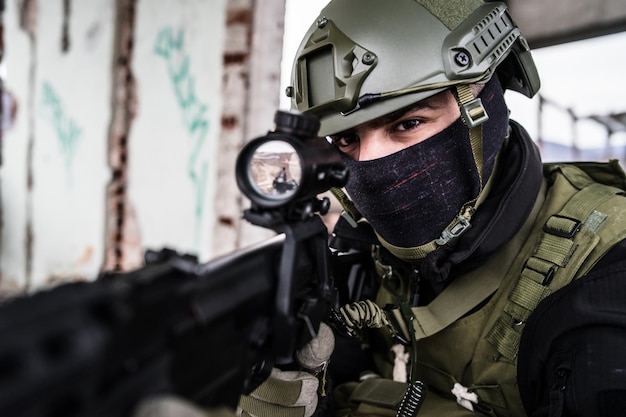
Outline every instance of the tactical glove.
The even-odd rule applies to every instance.
[[[335,344],[333,332],[328,326],[322,323],[317,335],[304,347],[296,355],[296,360],[304,371],[284,371],[274,368],[269,378],[250,394],[241,397],[238,409],[238,415],[257,417],[309,417],[313,415],[318,405],[318,394],[325,395],[325,371]]]

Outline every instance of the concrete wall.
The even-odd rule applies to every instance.
[[[234,183],[234,158],[245,141],[272,128],[272,115],[278,105],[283,0],[6,0],[2,15],[3,33],[0,72],[3,91],[2,165],[0,169],[1,229],[0,266],[0,294],[34,289],[68,280],[90,280],[103,270],[127,270],[140,266],[144,249],[168,247],[209,259],[266,236],[262,230],[246,231],[239,218],[244,204]],[[262,58],[250,52],[259,44]],[[263,84],[263,92],[252,87]]]

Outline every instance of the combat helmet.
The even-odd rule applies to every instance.
[[[531,97],[538,91],[540,82],[527,42],[511,18],[504,3],[476,0],[333,0],[321,12],[304,37],[297,52],[292,71],[291,86],[287,88],[287,95],[291,97],[292,108],[317,115],[321,120],[320,135],[334,134],[405,107],[453,86],[488,80],[495,72],[504,88],[515,90]],[[475,103],[465,106],[464,117],[475,113]],[[470,123],[480,123],[480,117],[476,115]]]

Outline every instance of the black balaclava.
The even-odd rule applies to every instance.
[[[477,197],[480,190],[480,183],[470,144],[469,131],[460,117],[447,128],[424,141],[379,159],[364,161],[356,161],[343,154],[343,159],[350,172],[346,189],[356,207],[377,233],[390,244],[404,248],[417,247],[436,239],[457,215],[464,204]],[[508,132],[508,110],[505,103],[501,86],[496,76],[491,78],[479,96],[489,117],[482,127],[484,161],[483,182],[487,181],[492,172],[496,156]]]

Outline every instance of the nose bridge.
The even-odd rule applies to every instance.
[[[385,156],[385,136],[383,128],[377,128],[366,126],[356,130],[359,138],[359,152],[358,159],[361,161],[376,159]]]

